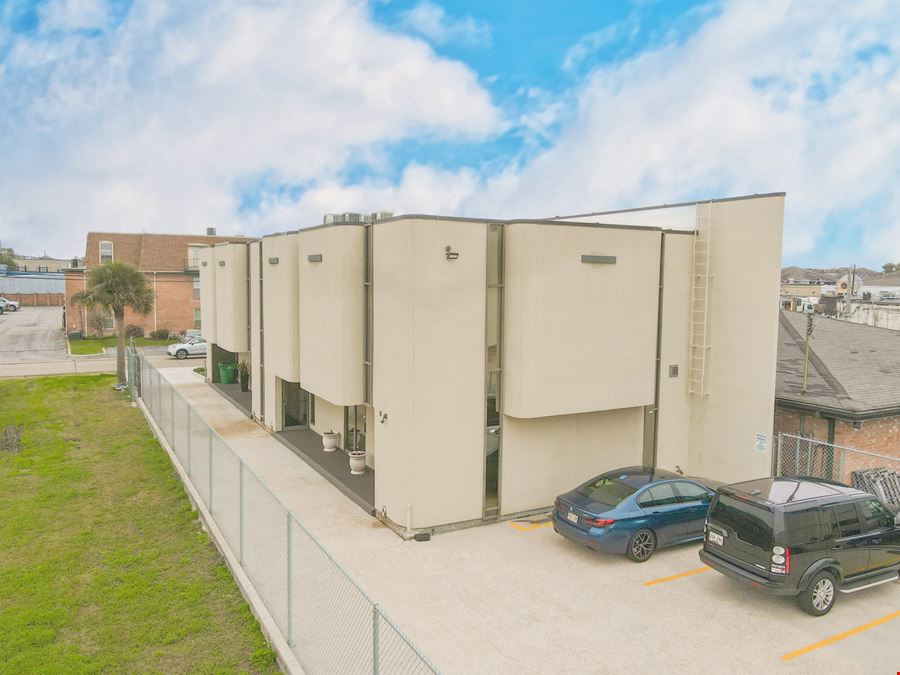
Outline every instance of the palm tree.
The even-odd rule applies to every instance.
[[[134,266],[120,262],[110,262],[95,267],[89,273],[87,279],[87,288],[73,296],[73,301],[88,308],[99,308],[114,315],[117,341],[117,378],[120,386],[125,384],[125,326],[124,317],[126,307],[145,316],[152,310],[154,302],[154,291],[148,286],[143,274]]]

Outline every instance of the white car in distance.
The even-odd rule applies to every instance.
[[[167,347],[167,353],[171,356],[177,359],[184,359],[190,356],[206,356],[207,352],[207,343],[205,339],[199,336],[187,339],[184,342],[174,343]]]

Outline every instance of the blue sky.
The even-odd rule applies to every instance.
[[[80,254],[87,230],[197,232],[214,225],[221,232],[259,234],[317,224],[325,212],[349,210],[440,213],[492,217],[534,217],[762,192],[787,191],[783,263],[820,266],[900,262],[900,16],[891,0],[830,1],[752,0],[681,2],[645,0],[441,2],[437,0],[242,1],[0,0],[0,240],[23,253]]]

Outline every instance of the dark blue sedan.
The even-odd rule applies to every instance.
[[[571,491],[556,498],[552,524],[556,532],[566,538],[604,553],[626,554],[632,561],[645,562],[658,548],[702,539],[705,519],[712,496],[723,483],[703,478],[687,477],[665,470],[646,467],[629,467],[608,472],[594,478]]]

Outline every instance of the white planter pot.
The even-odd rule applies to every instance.
[[[336,450],[338,446],[338,441],[339,435],[336,433],[326,433],[322,435],[323,447],[324,452],[332,452]]]
[[[366,467],[366,453],[364,452],[355,451],[348,453],[350,468],[351,475],[361,475],[365,473]]]

